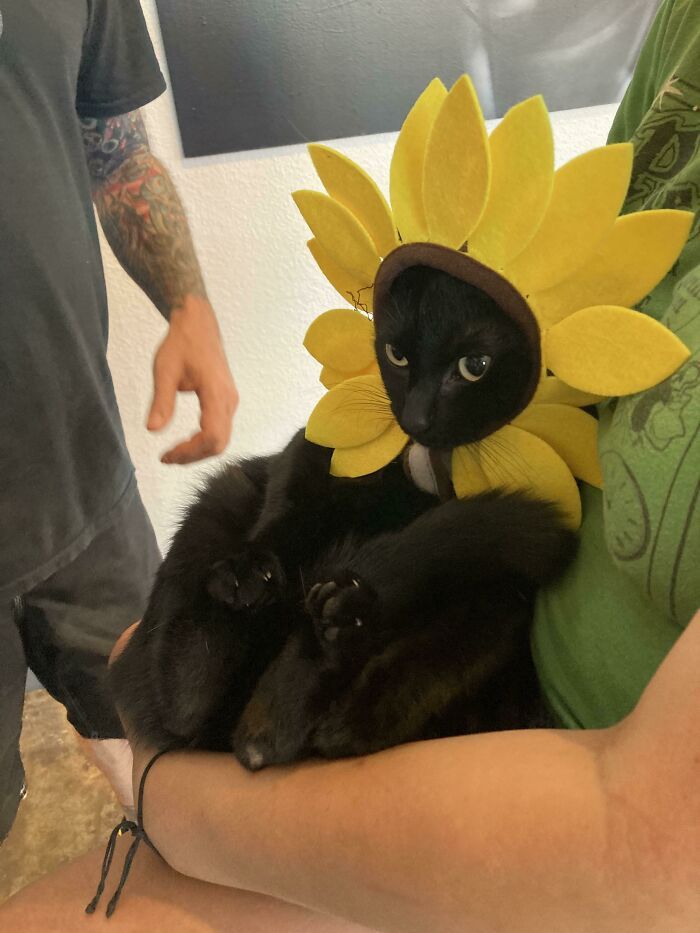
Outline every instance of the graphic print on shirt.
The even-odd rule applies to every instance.
[[[691,540],[693,527],[697,528],[700,487],[697,470],[700,459],[700,266],[687,274],[674,290],[673,299],[663,322],[691,347],[695,354],[680,370],[662,384],[638,395],[619,400],[614,407],[610,431],[619,437],[614,449],[607,449],[603,439],[601,458],[606,478],[604,505],[608,544],[615,560],[626,563],[643,562],[640,567],[646,594],[656,602],[661,600],[673,619],[679,619],[687,609],[679,607],[679,585],[687,570],[685,565],[692,551]],[[667,474],[659,501],[646,502],[643,490],[658,487],[661,474]],[[680,536],[675,514],[689,491],[691,495]],[[642,472],[650,468],[658,468],[655,487],[646,483]]]
[[[697,265],[697,245],[700,234],[700,177],[697,170],[700,153],[700,84],[686,79],[678,68],[666,79],[633,138],[635,153],[631,185],[624,207],[625,212],[666,208],[693,210],[696,216],[685,251],[665,280],[638,307],[658,318],[693,350],[693,357],[667,381],[644,393],[619,400],[607,410],[612,419],[608,436],[617,436],[618,441],[608,448],[607,437],[602,440],[601,456],[605,477],[604,510],[608,545],[614,559],[627,567],[644,588],[645,594],[681,623],[689,608],[682,603],[688,560],[693,549],[700,489],[697,479],[700,456],[700,269]],[[678,532],[678,513],[681,503],[684,517],[680,536]]]
[[[691,164],[700,146],[700,87],[674,74],[667,80],[651,106],[650,110],[634,137],[635,152],[632,175],[633,180],[623,208],[624,213],[645,209],[673,208],[697,211],[700,204],[700,183],[693,175]],[[689,242],[700,234],[700,217],[697,216],[689,236]]]
[[[640,559],[648,549],[650,538],[650,523],[648,507],[638,481],[621,453],[615,450],[604,452],[601,458],[601,464],[605,472],[604,503],[606,522],[610,529],[608,533],[608,545],[615,560],[626,562]]]

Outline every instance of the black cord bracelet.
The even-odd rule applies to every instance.
[[[117,826],[111,832],[106,848],[102,866],[101,875],[95,895],[85,909],[86,914],[94,914],[103,893],[112,862],[117,838],[127,832],[132,834],[133,840],[125,858],[121,876],[117,887],[107,906],[106,913],[108,919],[114,913],[126,882],[135,856],[142,840],[157,854],[157,850],[149,838],[143,826],[143,801],[145,782],[150,769],[160,757],[173,749],[169,747],[159,751],[150,759],[141,776],[138,793],[136,822],[123,818]]]

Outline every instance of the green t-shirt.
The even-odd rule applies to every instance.
[[[635,149],[633,175],[624,210],[683,208],[697,212],[689,240],[674,268],[638,309],[665,323],[691,348],[691,358],[672,378],[646,392],[605,403],[600,410],[600,456],[604,479],[604,492],[586,486],[582,491],[584,511],[580,553],[566,577],[539,595],[533,632],[533,652],[544,692],[554,713],[566,727],[598,728],[613,724],[630,712],[655,670],[700,605],[700,213],[700,14],[700,0],[665,0],[649,34],[629,88],[614,121],[609,142],[632,141]]]

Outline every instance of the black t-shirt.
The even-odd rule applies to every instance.
[[[159,95],[165,87],[137,0],[0,0],[0,595],[20,594],[73,558],[110,519],[133,481],[133,469],[126,449],[106,357],[108,325],[104,278],[78,116],[110,116],[134,110]]]

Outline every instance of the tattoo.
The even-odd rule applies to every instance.
[[[115,255],[129,275],[145,292],[164,316],[168,317],[171,310],[181,305],[187,295],[205,296],[205,289],[183,206],[168,172],[150,151],[142,117],[137,112],[116,118],[82,121],[88,164],[93,183],[93,197],[102,227]]]
[[[85,118],[80,120],[89,173],[94,184],[98,184],[106,178],[134,152],[142,147],[148,148],[148,138],[140,111],[134,111],[128,114],[107,118]]]

